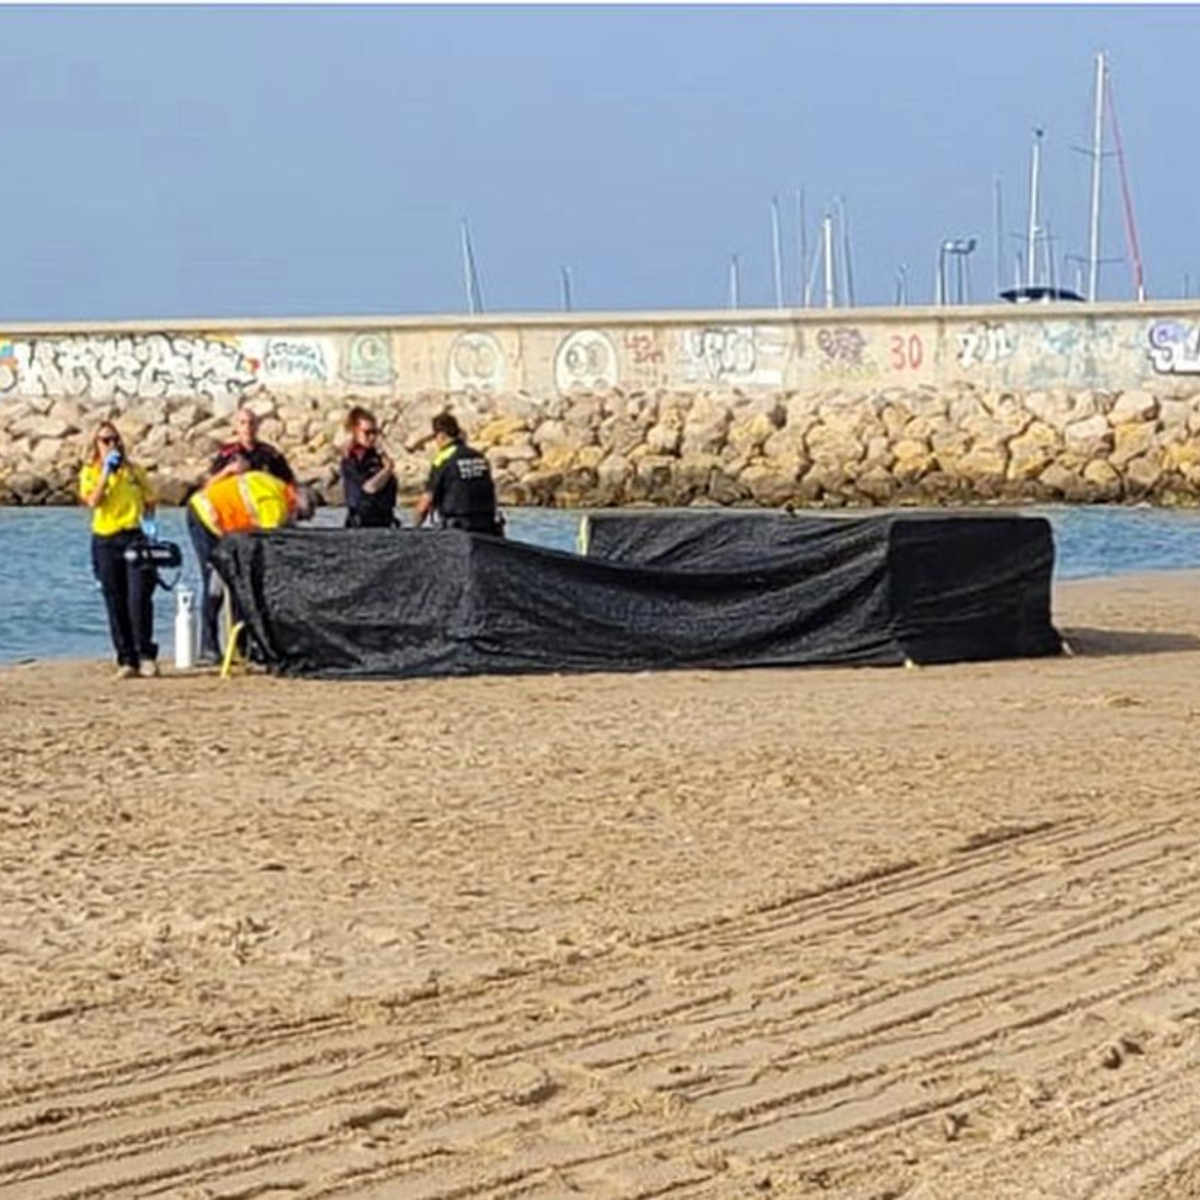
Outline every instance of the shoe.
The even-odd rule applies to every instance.
[[[149,678],[158,677],[160,673],[158,664],[156,660],[142,660],[139,666],[138,672],[142,677]]]
[[[123,664],[118,667],[115,674],[115,679],[122,680],[133,678],[137,676],[137,669],[132,666],[127,664]]]

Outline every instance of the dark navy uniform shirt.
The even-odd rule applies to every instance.
[[[483,454],[459,440],[443,448],[435,456],[426,489],[431,499],[433,508],[444,527],[499,534],[501,528],[498,521],[495,489],[489,462]]]
[[[210,468],[210,475],[223,469],[240,456],[248,461],[248,469],[267,472],[286,483],[295,483],[295,476],[286,458],[279,450],[264,442],[256,442],[253,448],[248,450],[236,441],[223,444],[213,459]]]
[[[345,524],[349,527],[390,527],[396,524],[394,510],[396,505],[398,486],[394,474],[376,493],[365,492],[364,484],[383,468],[382,457],[375,448],[352,445],[342,459],[341,471],[345,504],[348,510]]]

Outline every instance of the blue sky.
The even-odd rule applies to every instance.
[[[1043,126],[1043,202],[1061,283],[1072,284],[1087,238],[1090,136],[1095,52],[1107,50],[1149,296],[1200,294],[1200,154],[1195,143],[1200,121],[1200,8],[1188,6],[308,6],[144,6],[0,8],[0,109],[6,117],[0,196],[8,234],[0,281],[0,320],[452,313],[466,310],[459,221],[469,219],[488,312],[552,311],[561,305],[561,267],[569,266],[575,308],[603,311],[723,307],[728,301],[731,256],[738,255],[742,305],[774,305],[770,200],[781,197],[786,296],[796,297],[796,193],[803,188],[811,254],[823,211],[845,202],[856,303],[891,304],[902,267],[910,303],[932,300],[938,244],[946,237],[978,237],[969,267],[974,298],[994,293],[996,179],[1000,179],[1003,219],[1002,286],[1011,285],[1027,219],[1032,128]],[[1115,157],[1105,159],[1102,257],[1101,298],[1130,299],[1131,275]]]

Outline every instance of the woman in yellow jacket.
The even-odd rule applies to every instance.
[[[117,678],[123,679],[141,675],[151,677],[158,674],[158,649],[153,637],[153,595],[157,580],[154,570],[126,561],[125,550],[145,539],[141,523],[153,520],[157,497],[145,470],[128,459],[120,434],[112,423],[105,421],[98,428],[89,460],[83,465],[79,477],[80,499],[92,510],[91,566],[103,592],[113,646],[118,660]]]

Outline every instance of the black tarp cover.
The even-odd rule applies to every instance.
[[[745,546],[745,562],[719,567],[642,565],[574,555],[507,540],[455,531],[299,529],[231,536],[219,544],[213,561],[233,592],[270,670],[289,675],[369,678],[833,664],[893,664],[1055,653],[1061,645],[1049,619],[1049,583],[1054,551],[1046,524],[1035,520],[991,523],[972,539],[955,535],[958,522],[816,519],[811,527],[789,526],[782,541],[758,534],[756,522],[741,525],[742,536],[765,539],[758,550]]]

